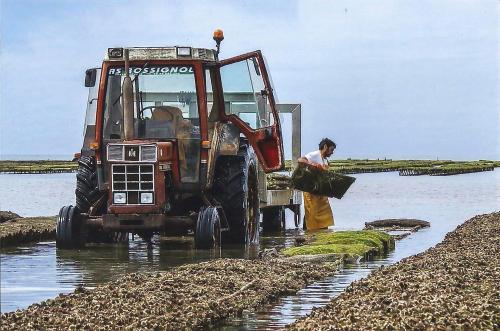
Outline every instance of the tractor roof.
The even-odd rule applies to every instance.
[[[186,47],[178,47],[137,47],[127,48],[129,51],[129,58],[131,61],[138,60],[193,60],[216,61],[215,50],[210,49]],[[124,61],[123,52],[123,48],[109,48],[104,59],[106,61]]]

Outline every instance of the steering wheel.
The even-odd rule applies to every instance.
[[[139,111],[139,115],[138,113],[140,119],[144,119],[144,111],[149,110],[151,111],[151,116],[152,118],[153,110],[154,109],[158,107],[156,106],[148,106],[143,108]]]

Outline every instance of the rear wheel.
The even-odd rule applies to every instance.
[[[218,159],[215,174],[215,178],[213,190],[213,195],[222,206],[230,228],[229,235],[229,240],[240,243],[254,243],[258,242],[259,234],[259,220],[260,216],[258,192],[257,165],[256,159],[252,149],[246,145],[242,145],[236,156],[223,156]]]
[[[56,225],[56,246],[62,248],[77,248],[83,246],[85,242],[84,234],[82,226],[82,222],[80,216],[80,212],[77,207],[71,205],[62,207],[59,213]]]
[[[220,246],[221,240],[221,231],[220,220],[218,212],[215,207],[209,206],[211,207],[203,207],[200,211],[197,222],[195,236],[195,242],[196,248],[208,249]]]
[[[78,161],[79,166],[77,172],[77,180],[75,193],[76,195],[76,205],[82,213],[87,213],[92,205],[97,201],[99,197],[99,193],[95,161],[94,157],[82,156]]]

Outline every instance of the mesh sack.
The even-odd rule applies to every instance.
[[[332,171],[326,171],[315,168],[303,163],[299,163],[297,167],[292,174],[291,181],[293,188],[309,193],[341,199],[356,179],[353,177],[336,173]]]

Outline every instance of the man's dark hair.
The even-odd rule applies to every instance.
[[[328,147],[334,146],[332,147],[335,149],[336,149],[336,145],[333,141],[328,138],[323,138],[319,144],[319,149],[322,150],[325,145]]]

